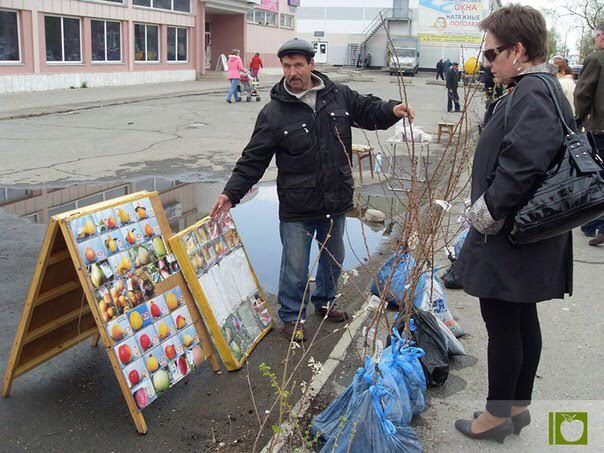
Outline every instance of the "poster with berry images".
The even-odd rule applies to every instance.
[[[193,324],[191,315],[185,303],[182,288],[177,286],[141,304],[125,309],[125,312],[109,322],[106,327],[125,377],[138,408],[143,409],[163,393],[203,362],[203,356],[199,343],[199,338]]]

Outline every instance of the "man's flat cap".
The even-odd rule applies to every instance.
[[[313,47],[308,41],[296,38],[295,38],[288,41],[282,45],[279,49],[277,54],[279,59],[286,55],[295,54],[300,54],[308,56],[312,59],[315,55],[315,51]]]

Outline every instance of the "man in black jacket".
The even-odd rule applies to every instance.
[[[280,234],[283,248],[278,296],[280,306],[279,315],[284,324],[283,334],[296,341],[305,341],[303,325],[296,321],[305,319],[305,308],[308,301],[307,286],[310,249],[315,234],[318,243],[325,246],[318,263],[315,289],[312,299],[316,313],[334,322],[347,320],[348,315],[338,309],[334,303],[344,255],[345,214],[353,208],[353,179],[351,171],[351,125],[371,130],[387,129],[403,117],[413,119],[414,113],[412,109],[395,101],[384,102],[373,96],[362,96],[345,85],[335,83],[314,69],[312,46],[306,41],[294,39],[285,43],[278,51],[285,77],[271,89],[271,100],[259,113],[253,134],[222,193],[210,211],[210,217],[218,217],[229,211],[261,179],[274,154],[278,168],[277,187],[279,202]]]
[[[447,108],[448,112],[452,112],[454,103],[455,108],[455,112],[460,112],[459,96],[458,91],[458,86],[459,82],[460,74],[458,70],[458,62],[453,62],[451,68],[446,74],[446,86],[448,95],[447,104]]]
[[[443,77],[444,71],[444,64],[442,58],[437,62],[436,67],[436,79],[437,81],[440,77],[441,80],[444,80],[444,75]]]

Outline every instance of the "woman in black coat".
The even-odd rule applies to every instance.
[[[529,199],[544,174],[559,154],[563,143],[563,130],[545,83],[533,74],[546,74],[559,87],[551,67],[546,62],[546,25],[542,15],[533,8],[517,5],[499,8],[480,24],[486,32],[484,48],[485,67],[490,68],[496,81],[514,91],[487,107],[485,126],[475,152],[472,175],[471,206],[466,216],[472,225],[460,257],[464,290],[469,294],[480,298],[480,308],[488,333],[488,395],[485,411],[474,413],[475,420],[456,420],[456,428],[470,438],[492,438],[501,441],[512,432],[518,432],[530,423],[529,406],[541,350],[541,337],[536,303],[570,294],[572,275],[572,246],[570,233],[527,245],[514,245],[508,238],[514,215]],[[571,107],[560,92],[558,98],[567,123],[574,125]],[[506,103],[512,98],[508,115],[505,120]]]

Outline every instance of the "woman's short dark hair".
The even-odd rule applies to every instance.
[[[491,32],[502,45],[515,45],[520,42],[525,46],[527,54],[529,60],[545,61],[548,55],[547,44],[547,28],[545,20],[542,14],[534,8],[517,4],[512,4],[496,10],[479,23],[480,28]]]

